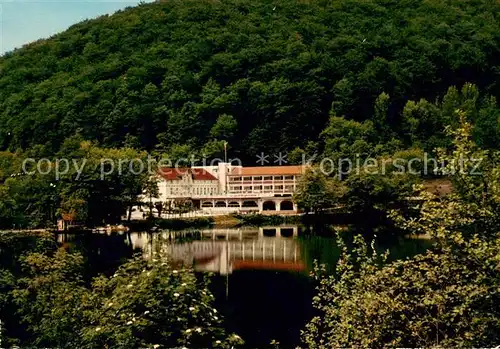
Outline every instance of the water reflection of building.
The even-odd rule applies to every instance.
[[[200,271],[215,272],[226,275],[231,273],[235,270],[250,269],[258,269],[292,271],[300,271],[305,270],[305,265],[302,259],[299,243],[294,237],[298,235],[298,227],[294,226],[247,228],[237,229],[211,229],[199,231],[201,240],[186,242],[174,242],[178,239],[182,239],[184,233],[171,231],[153,234],[135,233],[131,234],[131,242],[134,248],[142,248],[145,257],[149,258],[153,256],[152,251],[160,251],[170,256],[174,262],[181,262],[188,265],[194,265],[195,270]]]

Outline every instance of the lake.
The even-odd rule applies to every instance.
[[[333,232],[333,227],[319,230],[296,225],[284,226],[172,231],[161,231],[149,233],[133,232],[121,233],[57,234],[58,241],[68,248],[80,251],[87,258],[86,271],[90,277],[101,272],[111,276],[120,264],[138,252],[145,258],[154,258],[154,251],[162,251],[170,255],[174,264],[193,266],[199,277],[207,276],[210,281],[210,287],[216,298],[216,306],[224,315],[228,331],[234,331],[244,339],[248,347],[264,347],[274,340],[286,347],[294,347],[300,343],[300,331],[315,313],[311,303],[315,290],[310,275],[314,260],[326,264],[332,271],[340,254]],[[391,251],[391,258],[405,258],[425,251],[432,244],[427,240],[400,239],[378,244],[377,249]]]

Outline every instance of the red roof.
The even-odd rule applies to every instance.
[[[169,180],[181,180],[184,175],[188,174],[192,176],[193,180],[217,181],[216,177],[206,170],[199,168],[168,168],[164,167],[159,169],[159,173],[164,179]]]
[[[248,167],[237,167],[232,170],[230,174],[231,176],[235,175],[240,176],[250,176],[255,175],[259,176],[264,175],[302,175],[305,171],[306,167],[301,165],[291,165],[289,166],[270,166]]]
[[[73,213],[62,213],[61,215],[63,220],[66,221],[74,221],[76,216],[76,214],[72,212]]]

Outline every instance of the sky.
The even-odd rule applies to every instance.
[[[51,36],[66,29],[72,25],[86,19],[94,18],[106,14],[111,14],[120,9],[138,4],[139,0],[35,0],[0,0],[0,54],[10,51],[27,43]],[[144,2],[152,2],[150,0]]]

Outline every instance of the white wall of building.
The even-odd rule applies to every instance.
[[[276,211],[280,211],[279,206],[280,201],[290,201],[300,178],[301,174],[288,174],[262,175],[254,174],[250,176],[238,175],[238,171],[232,171],[236,168],[242,168],[242,166],[235,166],[229,163],[220,163],[215,166],[197,166],[191,169],[196,170],[202,170],[212,175],[216,179],[208,180],[204,178],[211,176],[197,176],[205,179],[195,179],[197,175],[193,176],[192,171],[187,171],[176,178],[158,176],[159,197],[151,199],[153,203],[160,202],[164,203],[178,199],[191,199],[200,203],[200,208],[204,211],[217,212],[256,211],[260,212],[264,210],[263,202],[267,200],[277,201]],[[258,203],[254,208],[244,204],[245,200],[253,200]],[[223,207],[217,207],[216,202],[225,201],[227,205]],[[231,203],[235,199],[240,205],[234,208]],[[149,198],[143,196],[142,201],[149,203]],[[297,211],[296,204],[293,204],[293,211]],[[206,207],[208,202],[212,203],[211,207]]]

